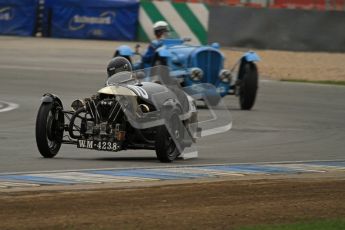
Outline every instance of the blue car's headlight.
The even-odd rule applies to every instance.
[[[231,81],[231,73],[230,71],[226,69],[222,69],[220,72],[219,76],[221,81],[224,83],[230,83]]]
[[[203,71],[199,68],[193,68],[192,67],[191,72],[190,78],[194,81],[201,81],[203,77]]]

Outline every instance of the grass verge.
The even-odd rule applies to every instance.
[[[319,221],[311,222],[303,222],[290,224],[280,225],[262,225],[250,227],[244,227],[237,229],[240,230],[341,230],[345,229],[345,220],[317,220]]]
[[[321,84],[336,85],[345,86],[345,81],[328,80],[311,80],[295,79],[281,79],[281,81],[288,82],[306,83],[314,83]]]

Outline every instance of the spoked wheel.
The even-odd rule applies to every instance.
[[[257,68],[255,64],[250,62],[244,62],[241,67],[239,79],[239,99],[240,105],[242,110],[250,110],[253,106],[255,102],[258,86],[258,73]]]
[[[36,141],[38,149],[41,155],[46,158],[53,158],[58,152],[61,147],[64,129],[64,116],[62,112],[58,107],[62,107],[55,102],[50,103],[42,103],[37,115],[36,124]]]
[[[162,162],[167,163],[174,161],[181,153],[184,149],[179,150],[176,145],[175,140],[179,143],[182,149],[183,147],[183,143],[182,145],[183,138],[183,134],[184,130],[180,120],[177,113],[173,113],[170,119],[169,118],[169,123],[168,128],[164,125],[158,127],[157,129],[157,133],[155,145],[157,158]],[[175,138],[172,138],[172,134],[173,136]]]

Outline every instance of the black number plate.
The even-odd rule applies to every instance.
[[[77,146],[78,148],[89,149],[104,151],[117,151],[121,150],[120,148],[120,144],[116,142],[105,141],[87,140],[79,139],[77,142]]]

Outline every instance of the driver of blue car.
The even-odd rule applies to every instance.
[[[155,52],[158,48],[162,46],[163,42],[162,43],[162,39],[164,39],[167,37],[169,30],[169,26],[167,22],[163,21],[159,21],[154,24],[153,29],[156,39],[152,41],[151,42],[144,55],[142,59],[143,63],[153,64],[152,63],[154,59]]]

